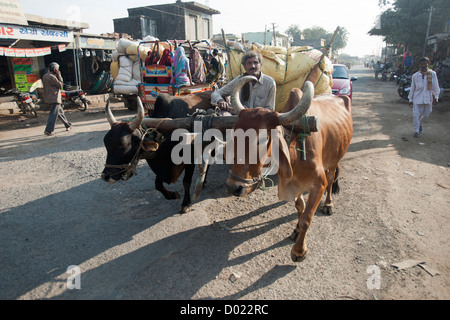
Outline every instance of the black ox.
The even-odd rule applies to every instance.
[[[164,139],[153,139],[156,137],[150,137],[142,127],[144,119],[144,109],[141,101],[138,97],[138,109],[136,118],[130,122],[117,122],[111,111],[108,102],[106,106],[106,115],[111,128],[104,138],[104,143],[107,150],[106,166],[101,176],[104,181],[111,183],[128,180],[136,173],[136,166],[140,159],[145,159],[156,176],[155,183],[155,188],[163,194],[167,200],[180,199],[179,193],[170,191],[165,188],[164,183],[169,184],[175,183],[184,171],[183,185],[184,189],[184,196],[181,207],[181,213],[185,213],[189,210],[191,203],[190,189],[195,166],[193,161],[188,164],[174,164],[171,158],[171,152],[178,141],[171,141],[171,134],[164,134]],[[210,92],[198,94],[192,94],[181,99],[174,98],[162,93],[156,100],[154,113],[152,118],[180,118],[187,117],[192,114],[192,110],[210,108]]]

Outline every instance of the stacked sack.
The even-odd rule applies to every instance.
[[[150,49],[149,47],[143,45],[139,46],[139,42],[136,42],[123,38],[117,42],[116,49],[112,54],[113,60],[110,67],[110,72],[114,79],[114,92],[117,94],[138,94],[138,90],[137,86],[140,81],[140,66],[139,57],[143,60],[145,60]],[[139,49],[139,55],[137,54]]]
[[[254,43],[250,49],[260,53],[263,57],[262,70],[263,73],[272,77],[275,81],[277,85],[276,106],[276,111],[281,111],[289,97],[289,92],[294,88],[302,88],[306,79],[313,69],[319,62],[323,53],[315,48],[305,46],[299,47],[284,48],[271,46],[261,46]],[[310,79],[315,87],[315,95],[326,94],[331,94],[333,65],[331,61],[326,57],[320,62],[320,66]],[[241,59],[244,54],[242,50],[234,50],[230,51],[230,59],[227,66],[227,79],[230,81],[245,72],[241,64]]]

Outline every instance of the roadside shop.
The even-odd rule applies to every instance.
[[[1,75],[0,86],[8,89],[15,87],[23,92],[32,91],[42,87],[40,80],[45,70],[49,60],[56,54],[67,51],[67,46],[74,41],[74,29],[67,27],[69,23],[63,20],[47,19],[42,17],[26,14],[28,25],[18,25],[14,24],[0,23],[0,73]],[[72,57],[71,61],[61,65],[61,70],[66,80],[71,80],[76,78],[74,66],[75,62]],[[80,24],[80,31],[84,28],[88,28],[88,24]]]

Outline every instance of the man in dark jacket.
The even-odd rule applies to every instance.
[[[49,71],[45,74],[43,78],[44,92],[44,99],[45,103],[50,104],[51,108],[48,119],[46,127],[44,133],[49,136],[54,135],[54,131],[56,123],[56,119],[59,117],[65,126],[68,132],[71,128],[71,123],[67,119],[64,113],[63,109],[61,105],[62,101],[61,96],[61,89],[63,89],[63,80],[57,63],[54,62],[49,65]]]

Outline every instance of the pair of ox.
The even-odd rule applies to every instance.
[[[293,89],[282,112],[280,113],[261,108],[245,109],[239,99],[241,88],[248,82],[256,80],[249,76],[241,78],[234,90],[231,98],[234,110],[239,116],[233,127],[234,130],[244,130],[253,129],[257,132],[264,130],[268,133],[267,146],[267,158],[273,153],[272,146],[278,145],[278,196],[280,200],[294,201],[298,214],[298,220],[291,237],[295,242],[290,254],[293,261],[301,261],[306,257],[307,251],[305,240],[306,234],[322,198],[326,190],[326,197],[322,210],[327,214],[332,214],[333,204],[332,194],[338,192],[339,163],[347,151],[352,138],[352,128],[351,101],[345,96],[322,95],[313,99],[314,89],[310,82],[306,82],[302,93],[301,89]],[[138,127],[143,120],[139,110],[137,119],[132,123],[120,124],[111,120],[112,115],[107,106],[107,112],[112,128],[105,138],[105,145],[108,151],[107,164],[114,159],[116,164],[130,163],[131,155],[124,158],[125,154],[131,154],[138,149],[142,134]],[[243,197],[254,191],[261,180],[261,172],[264,166],[260,158],[256,163],[247,161],[243,163],[235,161],[230,171],[226,184],[229,193],[239,197]],[[280,135],[278,144],[274,144],[271,135],[272,130],[280,130],[283,125],[291,124],[305,114],[317,117],[320,121],[320,126],[317,132],[313,132],[305,138],[304,145],[299,139],[299,134],[295,133],[287,140]],[[164,156],[157,153],[171,152],[162,146],[170,141],[166,139],[156,152],[151,152],[153,158],[149,160],[144,147],[141,157],[146,159],[159,180],[161,167],[152,166],[152,160]],[[186,171],[184,181],[185,193],[184,206],[188,192],[186,176],[192,177],[192,172]],[[175,182],[179,175],[177,170],[178,176],[173,174],[171,182]],[[305,192],[309,193],[307,201],[302,197]],[[112,156],[112,150],[121,150],[121,157],[118,151]],[[189,165],[185,165],[186,170],[192,170]],[[303,152],[306,154],[306,160],[302,159]],[[233,145],[237,149],[237,142]]]

